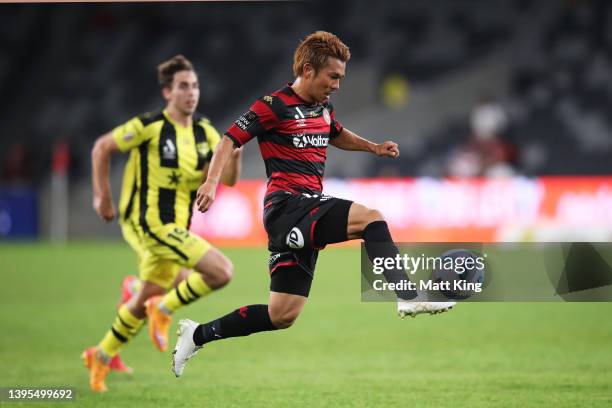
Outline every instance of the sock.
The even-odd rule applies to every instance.
[[[130,291],[132,295],[138,293],[142,286],[142,282],[140,279],[136,278],[132,281],[130,288]]]
[[[125,344],[139,332],[144,323],[144,319],[139,319],[130,313],[126,305],[124,304],[119,309],[116,317],[110,329],[99,344],[99,348],[106,357],[112,357],[118,353],[123,346]]]
[[[212,341],[228,338],[246,336],[258,332],[276,330],[270,319],[268,311],[268,305],[251,305],[244,306],[220,318],[207,323],[199,325],[196,329],[193,336],[194,343],[199,346]]]
[[[170,291],[164,296],[160,302],[160,309],[167,314],[171,314],[183,306],[188,304],[212,292],[212,290],[204,281],[201,274],[194,272],[192,272],[187,278],[178,284],[176,288]]]
[[[394,258],[400,253],[395,245],[390,234],[386,221],[376,221],[367,225],[363,232],[363,239],[365,243],[365,247],[369,258],[372,263],[374,258],[382,257],[387,258]],[[403,280],[410,281],[404,269],[394,269],[383,271],[384,278],[390,283],[397,283]],[[414,299],[417,295],[416,290],[396,290],[395,292],[398,298],[405,300],[409,300]]]

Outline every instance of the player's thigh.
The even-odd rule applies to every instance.
[[[362,234],[366,226],[371,223],[377,221],[383,221],[384,218],[381,212],[375,209],[369,208],[361,204],[354,202],[351,206],[349,211],[348,218],[347,229],[348,239],[357,239],[362,237]]]
[[[211,245],[201,257],[194,266],[194,269],[202,275],[205,282],[213,289],[220,287],[228,283],[233,276],[233,266],[229,258],[216,248],[212,246]]]
[[[149,282],[166,290],[170,289],[172,287],[179,272],[180,266],[175,260],[163,258],[152,252],[145,250],[144,249],[142,258],[139,265],[139,277],[142,282]]]
[[[268,307],[270,318],[274,326],[279,329],[286,328],[292,325],[299,315],[306,304],[308,298],[303,296],[287,293],[283,293],[271,291],[270,294]]]
[[[331,198],[322,203],[321,207],[323,211],[319,211],[320,218],[315,219],[313,234],[313,246],[316,248],[322,248],[329,244],[347,241],[349,239],[347,234],[349,213],[353,203],[352,201],[336,198]],[[315,213],[315,217],[319,214]]]

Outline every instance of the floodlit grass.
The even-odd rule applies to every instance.
[[[211,343],[188,365],[182,378],[176,379],[170,371],[170,354],[157,353],[144,330],[121,354],[136,371],[131,375],[112,373],[106,381],[110,391],[102,396],[88,390],[87,373],[78,357],[83,349],[98,342],[113,321],[122,276],[135,271],[135,259],[127,245],[116,243],[74,243],[62,248],[44,244],[5,244],[0,245],[0,319],[2,331],[0,338],[1,386],[74,386],[78,392],[76,404],[39,403],[32,406],[124,407],[237,406],[260,407],[287,406],[479,407],[506,406],[604,407],[612,405],[612,303],[486,303],[462,304],[449,313],[398,320],[393,303],[361,303],[360,298],[359,254],[356,248],[329,248],[321,254],[309,303],[292,329]],[[204,322],[247,304],[266,303],[268,290],[267,253],[262,249],[229,249],[225,251],[235,263],[236,277],[227,288],[177,312],[177,318],[187,317]]]

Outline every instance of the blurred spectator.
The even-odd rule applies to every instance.
[[[409,95],[409,86],[408,82],[404,76],[399,74],[393,74],[388,76],[383,80],[380,91],[383,104],[387,107],[393,109],[398,109],[403,107],[407,104]]]
[[[490,140],[496,138],[506,130],[508,120],[507,115],[503,107],[493,98],[486,96],[481,99],[481,100],[472,110],[470,121],[473,136],[479,140]]]
[[[465,145],[460,147],[450,158],[447,171],[449,175],[455,177],[487,177],[510,176],[516,173],[512,164],[515,160],[516,150],[513,145],[504,140],[504,134],[508,125],[508,116],[502,105],[494,99],[489,97],[484,97],[473,109],[471,115],[471,135]]]
[[[12,185],[28,185],[32,183],[34,174],[33,161],[32,154],[23,142],[18,141],[11,144],[6,151],[1,170],[3,184]]]
[[[234,118],[243,101],[259,95],[281,73],[287,73],[286,54],[296,45],[293,40],[314,28],[335,31],[357,50],[350,71],[358,69],[364,80],[362,94],[368,94],[367,104],[346,104],[342,116],[363,115],[364,126],[389,128],[387,133],[401,135],[400,145],[405,146],[420,132],[427,136],[417,141],[423,153],[401,162],[400,173],[404,176],[456,174],[508,174],[514,164],[506,130],[509,115],[495,100],[477,105],[472,120],[462,120],[462,128],[474,121],[474,132],[457,128],[457,102],[479,90],[458,84],[470,84],[471,75],[496,75],[491,92],[504,92],[521,155],[515,166],[523,174],[611,174],[612,124],[612,2],[601,0],[551,2],[523,0],[405,2],[398,0],[371,3],[365,0],[326,2],[309,2],[280,2],[269,6],[245,4],[235,7],[222,2],[158,3],[147,6],[126,3],[13,5],[0,15],[0,37],[7,46],[0,49],[0,87],[5,95],[19,95],[4,101],[5,120],[0,121],[0,137],[5,148],[12,143],[14,134],[27,134],[26,146],[33,157],[33,183],[46,183],[43,173],[49,169],[55,136],[67,131],[71,136],[70,179],[88,183],[90,147],[97,129],[110,128],[125,111],[156,106],[159,95],[149,87],[154,78],[150,64],[180,52],[190,54],[202,66],[207,90],[202,96],[201,107],[214,121],[225,125]],[[442,112],[411,116],[409,127],[388,118],[412,114],[434,97]],[[458,134],[473,138],[453,154],[452,165],[448,161],[448,146],[456,144]],[[233,58],[240,49],[240,60],[253,67],[267,66],[267,70],[245,69],[244,64],[216,64]],[[259,156],[247,154],[245,162],[255,166]],[[390,116],[375,115],[380,103]],[[0,176],[4,176],[4,162],[0,162]],[[338,176],[337,169],[330,169],[329,176]],[[480,152],[490,162],[482,165]],[[345,96],[358,89],[352,85]],[[33,84],[21,90],[20,83]],[[36,112],[30,121],[22,119]],[[375,95],[368,91],[377,86]],[[184,17],[177,23],[176,14]]]

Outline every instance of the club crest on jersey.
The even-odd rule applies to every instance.
[[[176,159],[177,155],[177,150],[174,144],[171,139],[166,139],[165,143],[162,149],[162,158],[165,160],[172,160]]]
[[[329,111],[328,112],[327,108],[323,108],[323,117],[326,123],[329,125],[331,124],[331,119]]]
[[[196,148],[199,155],[204,156],[206,156],[207,152],[207,144],[206,142],[196,143]]]
[[[293,143],[296,148],[305,148],[310,146],[315,147],[324,147],[328,146],[329,139],[328,137],[324,137],[320,135],[306,135],[302,133],[293,135]]]
[[[135,137],[135,132],[131,131],[127,133],[123,136],[123,140],[126,142],[129,142],[131,140]]]
[[[296,227],[294,227],[287,235],[286,240],[286,244],[291,248],[295,249],[299,249],[304,247],[304,239],[302,234],[300,230]]]

